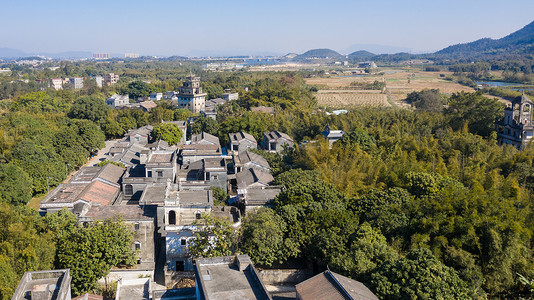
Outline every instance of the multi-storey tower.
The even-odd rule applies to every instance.
[[[178,100],[178,108],[184,108],[188,109],[194,113],[198,113],[205,108],[205,100],[207,94],[202,92],[202,88],[200,85],[200,77],[192,75],[186,77],[182,87],[180,88],[177,96]]]
[[[499,144],[509,144],[519,149],[523,149],[527,146],[533,135],[534,131],[534,123],[532,119],[532,111],[534,108],[534,104],[524,93],[521,97],[512,102],[511,106],[505,108],[504,118],[496,122],[497,138]]]

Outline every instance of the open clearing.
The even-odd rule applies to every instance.
[[[410,107],[410,105],[404,102],[408,93],[425,89],[439,89],[441,93],[450,94],[463,91],[472,93],[474,89],[457,83],[445,80],[439,74],[443,74],[446,76],[453,74],[449,72],[432,72],[397,70],[386,70],[384,75],[372,75],[348,77],[337,76],[328,78],[307,78],[306,83],[310,85],[315,85],[321,88],[315,95],[319,105],[335,107],[368,106],[392,106],[388,101],[388,95],[392,104],[402,107]],[[386,82],[386,93],[381,95],[379,91],[363,91],[351,90],[351,82],[360,82],[371,83],[375,81],[379,81]]]

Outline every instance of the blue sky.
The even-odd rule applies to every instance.
[[[403,0],[303,1],[299,0],[243,1],[206,0],[186,1],[155,0],[151,1],[124,0],[66,1],[43,0],[15,1],[0,0],[1,15],[0,20],[0,47],[14,48],[29,52],[57,52],[74,50],[113,53],[133,52],[142,54],[161,55],[227,54],[284,53],[293,52],[300,53],[313,48],[330,48],[342,53],[353,44],[375,44],[407,48],[415,52],[438,50],[452,44],[467,42],[485,37],[500,38],[534,21],[534,0],[511,0],[505,1],[483,0]]]

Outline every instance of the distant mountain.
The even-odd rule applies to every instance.
[[[293,58],[294,61],[302,61],[323,60],[329,60],[344,59],[345,56],[344,56],[337,52],[333,50],[329,49],[312,49],[302,54],[298,55]]]
[[[362,50],[358,51],[356,51],[348,55],[348,58],[351,60],[359,60],[357,61],[365,60],[369,59],[375,56],[377,56],[376,55],[368,51]]]
[[[495,39],[485,38],[469,43],[453,45],[436,52],[435,54],[439,56],[453,57],[457,58],[466,57],[497,56],[513,56],[529,54],[534,54],[534,21],[521,29],[500,39]]]
[[[86,51],[70,51],[58,53],[49,53],[37,52],[27,53],[23,51],[17,49],[7,48],[0,48],[0,58],[5,58],[9,59],[30,57],[37,56],[42,56],[57,59],[73,59],[88,58],[92,58],[92,52]]]
[[[410,52],[413,50],[412,49],[404,47],[390,46],[386,45],[368,44],[354,44],[345,49],[341,52],[346,53],[350,53],[355,52],[359,50],[365,50],[373,53],[382,54],[392,54],[402,52]]]
[[[17,49],[7,48],[0,48],[0,58],[18,58],[28,56],[28,54],[22,51]]]

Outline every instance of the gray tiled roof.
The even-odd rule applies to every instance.
[[[256,143],[257,142],[255,138],[251,134],[242,131],[235,133],[228,133],[230,142],[239,142],[245,139],[247,139],[251,141]]]
[[[245,189],[249,186],[255,183],[260,183],[264,185],[270,185],[274,180],[273,176],[269,173],[258,170],[259,169],[249,168],[251,169],[246,169],[236,174],[236,178],[238,189]]]
[[[244,165],[250,162],[257,164],[264,167],[270,170],[270,166],[266,159],[262,156],[247,150],[242,152],[238,154],[240,162]]]
[[[191,144],[211,144],[220,145],[219,138],[215,136],[205,132],[201,132],[200,134],[193,135],[191,138]]]

